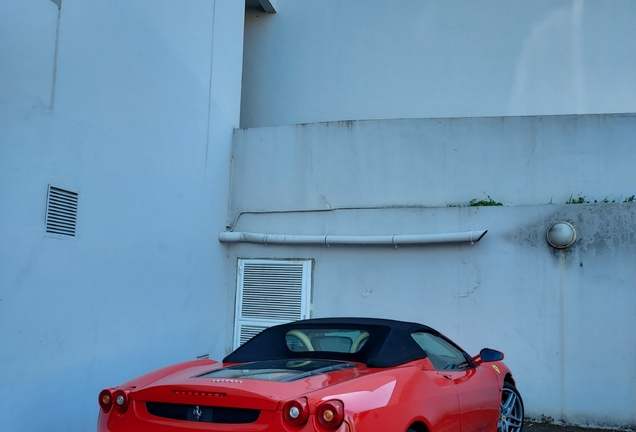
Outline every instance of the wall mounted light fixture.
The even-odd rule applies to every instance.
[[[548,243],[553,247],[559,249],[564,249],[569,247],[575,243],[577,238],[576,229],[571,223],[564,221],[557,221],[548,228],[546,236]]]

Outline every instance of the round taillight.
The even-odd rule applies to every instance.
[[[307,421],[309,416],[309,412],[308,403],[306,398],[300,398],[286,402],[283,408],[283,415],[287,423],[295,426],[299,426],[304,425]]]
[[[100,406],[104,412],[104,413],[108,413],[112,407],[113,403],[113,390],[115,389],[105,389],[100,392],[98,400]]]
[[[338,400],[331,400],[322,403],[317,407],[315,416],[321,426],[327,429],[335,429],[339,427],[344,420],[344,404]]]
[[[127,410],[129,402],[129,391],[120,389],[113,392],[112,397],[113,405],[115,409],[121,413],[123,413]]]

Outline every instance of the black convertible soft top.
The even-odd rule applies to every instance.
[[[363,363],[369,367],[383,368],[395,366],[426,357],[426,354],[410,335],[415,332],[426,332],[439,335],[437,331],[422,324],[385,319],[363,318],[320,318],[316,319],[303,320],[268,328],[238,348],[224,359],[224,363],[240,363],[267,360],[298,359],[326,359],[358,362]],[[289,349],[286,342],[286,335],[290,330],[317,329],[341,329],[363,330],[369,332],[369,339],[358,352],[350,353],[315,351],[304,351],[296,352]]]

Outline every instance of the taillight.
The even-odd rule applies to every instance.
[[[129,403],[129,390],[118,389],[114,392],[112,396],[113,404],[114,408],[121,413],[123,413],[127,410]]]
[[[294,400],[288,401],[283,407],[283,415],[286,421],[290,424],[295,426],[299,426],[303,425],[307,422],[309,415],[309,410],[308,403],[306,398],[299,398]]]
[[[331,400],[322,403],[317,407],[315,415],[320,425],[327,429],[335,429],[339,427],[344,420],[344,404],[338,400]]]
[[[113,393],[114,389],[105,389],[100,392],[98,400],[99,404],[102,409],[104,413],[108,413],[113,405]]]

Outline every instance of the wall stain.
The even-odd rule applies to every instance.
[[[620,203],[616,204],[591,204],[561,205],[552,213],[545,216],[533,223],[523,227],[518,231],[507,235],[507,239],[524,247],[548,249],[553,257],[559,260],[569,256],[576,251],[583,255],[613,255],[629,251],[636,252],[636,205],[632,203]],[[577,233],[577,240],[570,248],[558,250],[549,246],[546,239],[546,233],[551,224],[557,221],[566,221],[573,224]]]

